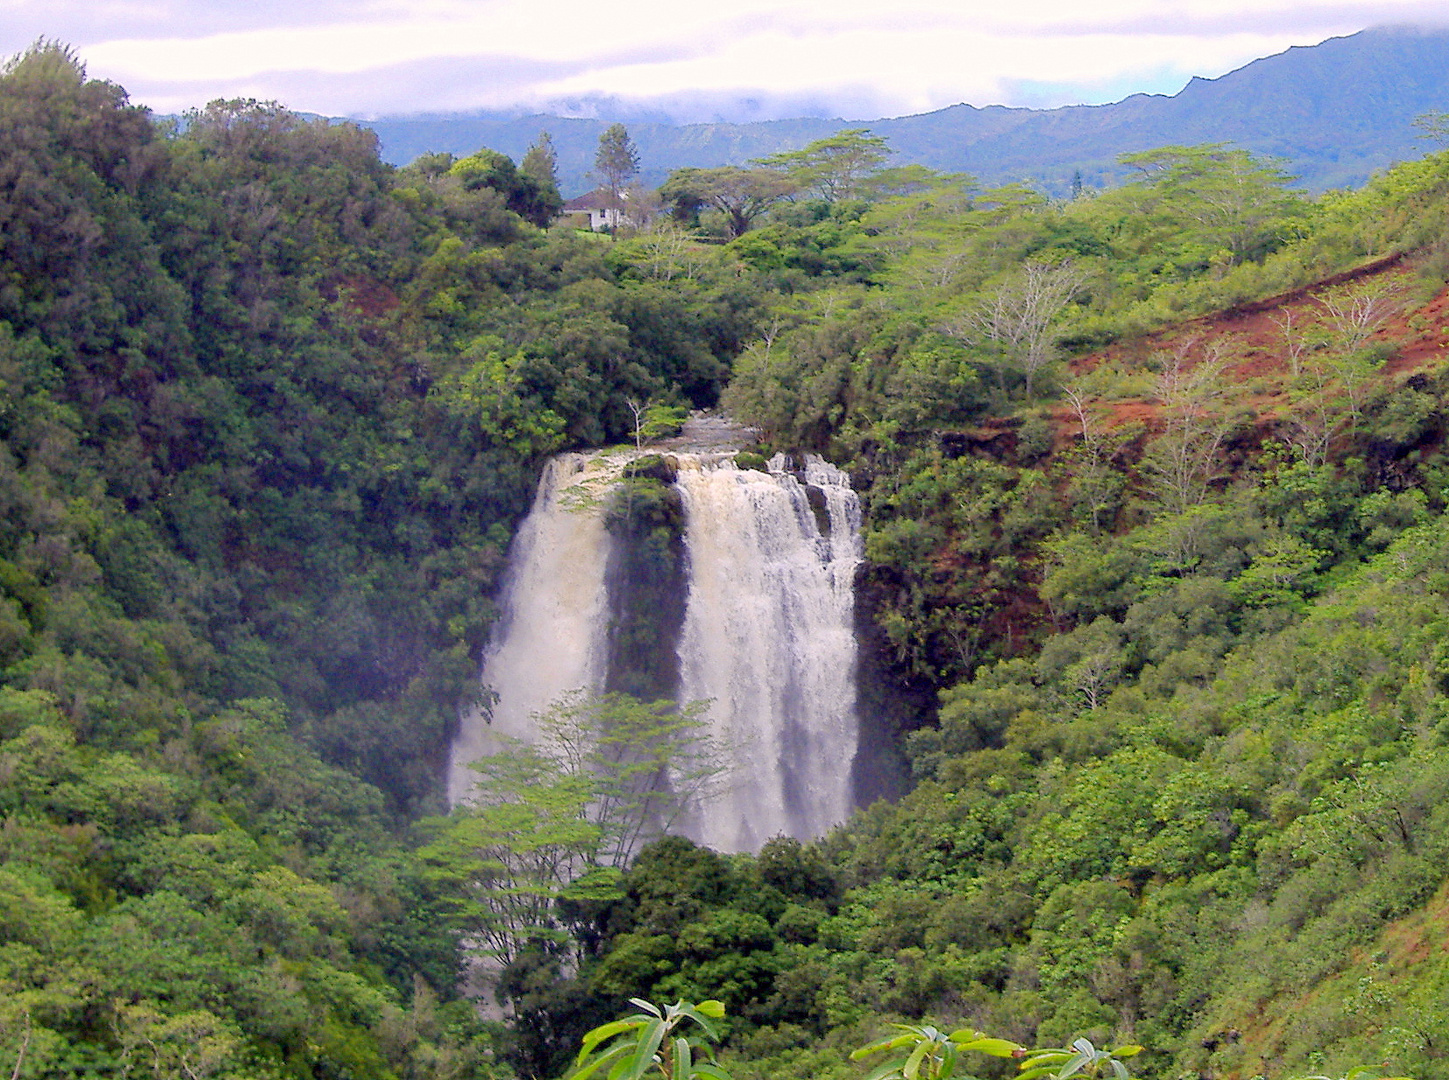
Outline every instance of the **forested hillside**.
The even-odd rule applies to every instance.
[[[90,81],[63,48],[43,47],[11,64],[0,81],[0,383],[0,501],[0,715],[4,918],[0,1036],[15,1076],[120,1075],[124,1070],[294,1076],[472,1075],[481,1050],[471,1010],[437,1006],[456,994],[460,948],[407,846],[406,822],[441,805],[441,771],[459,704],[477,694],[477,664],[512,523],[528,505],[541,457],[563,446],[600,443],[632,430],[629,397],[712,404],[759,303],[749,287],[726,275],[689,293],[647,280],[624,286],[600,243],[546,237],[509,208],[528,188],[487,152],[438,174],[397,172],[379,161],[374,137],[352,126],[307,122],[273,105],[223,102],[187,119],[185,135],[161,131],[114,86]]]
[[[54,45],[39,45],[0,74],[0,738],[0,1065],[17,1077],[153,1076],[439,1078],[561,1075],[581,1033],[636,997],[724,1001],[724,1061],[743,1077],[865,1075],[847,1055],[899,1018],[973,1027],[1027,1044],[1138,1041],[1142,1076],[1287,1077],[1381,1063],[1420,1080],[1448,1076],[1446,570],[1449,157],[1411,162],[1354,191],[1303,198],[1272,163],[1223,146],[1146,148],[1124,160],[1133,182],[1068,202],[919,169],[893,170],[863,135],[777,162],[789,182],[744,218],[730,216],[724,177],[676,176],[673,211],[617,238],[539,227],[552,185],[491,151],[387,167],[370,133],[253,102],[216,103],[165,128]],[[755,856],[724,856],[666,837],[616,866],[585,786],[535,757],[495,765],[493,800],[444,815],[441,776],[456,715],[480,695],[477,669],[509,540],[548,454],[641,437],[647,415],[720,405],[761,431],[760,450],[820,451],[851,470],[868,508],[862,621],[881,681],[870,700],[911,788],[811,845],[777,838]],[[483,1022],[464,992],[497,993],[509,1021]],[[469,981],[468,951],[491,952],[496,978]]]

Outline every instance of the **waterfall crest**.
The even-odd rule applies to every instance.
[[[683,506],[686,593],[677,654],[676,701],[710,700],[709,729],[728,759],[729,771],[716,798],[686,816],[678,831],[723,852],[753,850],[777,834],[812,839],[846,818],[853,805],[850,776],[857,745],[853,577],[862,556],[859,503],[843,471],[812,457],[797,474],[777,455],[768,472],[738,468],[728,454],[667,454]],[[456,802],[465,797],[472,780],[465,763],[498,748],[496,733],[529,739],[533,717],[571,689],[603,690],[609,684],[610,536],[601,510],[602,494],[633,455],[572,455],[551,461],[511,553],[503,610],[484,658],[483,683],[497,694],[490,725],[482,713],[466,717],[453,748],[449,795]]]

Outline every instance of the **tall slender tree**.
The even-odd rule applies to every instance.
[[[551,185],[556,191],[558,187],[558,178],[557,169],[558,163],[556,150],[550,134],[547,130],[541,130],[536,140],[526,151],[518,170],[541,185]]]
[[[623,124],[615,123],[605,130],[600,138],[595,160],[595,167],[609,193],[612,208],[619,210],[622,206],[621,194],[627,182],[638,173],[640,163],[637,149]]]

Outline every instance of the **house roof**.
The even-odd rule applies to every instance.
[[[591,211],[596,210],[614,209],[615,206],[608,192],[601,189],[596,189],[563,204],[563,212]],[[627,193],[620,193],[621,200],[627,200]]]

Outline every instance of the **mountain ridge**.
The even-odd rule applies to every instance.
[[[889,140],[899,164],[918,163],[944,171],[971,173],[987,186],[1023,181],[1057,196],[1069,192],[1077,172],[1089,186],[1111,186],[1122,174],[1118,155],[1178,143],[1226,142],[1284,160],[1306,189],[1316,191],[1359,184],[1379,169],[1423,151],[1411,121],[1421,113],[1449,108],[1449,28],[1398,25],[1376,27],[1261,58],[1217,78],[1194,77],[1175,95],[1136,93],[1114,103],[1045,109],[960,103],[926,113],[867,121],[809,117],[737,123],[678,124],[653,121],[628,125],[642,158],[641,182],[658,185],[674,168],[737,164],[802,145],[845,127],[865,127]],[[587,191],[597,138],[610,119],[483,113],[449,117],[415,116],[359,121],[379,134],[385,159],[400,165],[429,150],[468,154],[485,145],[519,159],[542,129],[550,132],[558,152],[561,186],[567,196]]]

